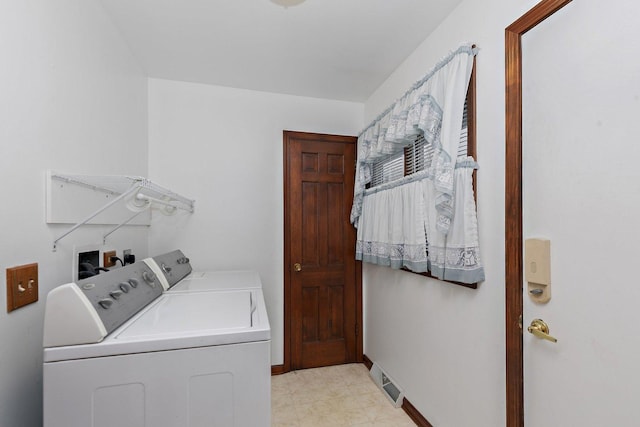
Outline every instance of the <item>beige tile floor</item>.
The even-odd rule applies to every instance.
[[[361,364],[350,364],[296,371],[272,377],[272,427],[294,426],[301,427],[377,426],[394,427],[416,426],[401,408],[395,408],[372,381],[365,366]]]

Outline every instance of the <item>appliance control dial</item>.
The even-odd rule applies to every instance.
[[[131,288],[131,285],[127,282],[123,282],[118,285],[120,290],[125,293],[128,293]]]
[[[142,273],[142,277],[145,281],[149,285],[152,287],[155,287],[155,282],[156,278],[155,274],[145,271]]]
[[[132,278],[128,280],[128,283],[132,286],[130,287],[136,288],[139,284],[139,280],[135,278]]]
[[[161,268],[164,273],[168,275],[171,273],[172,268],[163,263],[162,262]]]
[[[122,296],[123,292],[123,291],[118,290],[114,290],[109,293],[110,296],[115,300],[119,299]]]
[[[98,303],[101,307],[105,309],[109,309],[113,304],[114,302],[113,300],[108,298],[103,298],[105,299],[101,299]]]

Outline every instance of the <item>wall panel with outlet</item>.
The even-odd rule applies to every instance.
[[[95,268],[101,267],[108,268],[117,268],[116,262],[110,264],[104,260],[108,261],[111,256],[117,256],[117,250],[112,245],[92,244],[87,245],[76,245],[73,250],[72,265],[72,281],[77,281],[79,278],[80,264],[85,263],[90,263]]]

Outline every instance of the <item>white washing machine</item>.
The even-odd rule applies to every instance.
[[[155,258],[147,260],[54,289],[47,298],[44,331],[44,427],[51,427],[179,427],[230,426],[249,427],[270,425],[270,329],[259,279],[251,286],[209,286],[206,292],[177,290],[178,283],[192,272],[190,262],[179,250]],[[177,291],[167,291],[172,285]]]

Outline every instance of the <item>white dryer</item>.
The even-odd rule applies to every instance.
[[[163,256],[160,266],[152,259],[53,289],[47,299],[44,330],[44,427],[139,427],[270,426],[270,328],[260,286],[249,288],[239,287],[212,292],[165,292],[171,282],[173,287],[192,272],[189,261],[179,250]]]
[[[172,265],[181,265],[173,260],[179,259],[183,262],[187,262],[190,260],[184,256],[181,251],[175,251],[173,252],[156,256],[147,261],[150,266],[157,276],[161,279],[168,292],[189,292],[212,291],[239,289],[251,289],[262,290],[262,285],[260,277],[257,272],[248,270],[191,271],[187,275],[184,269],[172,267]],[[181,275],[184,278],[178,279]]]

